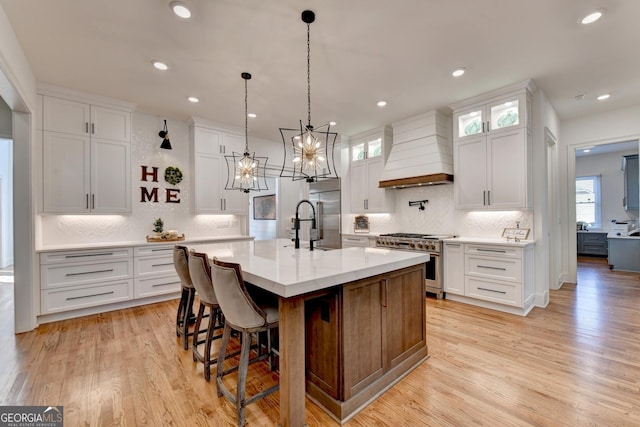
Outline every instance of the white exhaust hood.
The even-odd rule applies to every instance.
[[[430,112],[406,119],[393,124],[393,142],[379,184],[380,188],[404,188],[425,185],[446,184],[453,183],[452,117],[440,111],[435,110]]]

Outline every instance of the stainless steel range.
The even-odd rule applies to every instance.
[[[443,266],[441,257],[442,247],[442,239],[456,236],[450,235],[426,234],[408,233],[392,233],[388,234],[381,234],[376,239],[376,246],[397,250],[428,252],[431,256],[430,261],[426,263],[426,275],[425,282],[426,292],[435,294],[438,299],[442,298],[444,294],[443,290],[442,271]]]

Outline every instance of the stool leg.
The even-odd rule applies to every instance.
[[[188,344],[189,322],[192,314],[193,308],[192,308],[195,297],[195,289],[191,288],[187,289],[188,294],[187,301],[187,305],[184,311],[183,324],[183,347],[186,351],[188,348]]]
[[[182,323],[184,319],[184,312],[186,308],[187,298],[188,298],[187,294],[188,290],[183,287],[179,304],[177,312],[176,325],[176,336],[180,336],[182,332]]]
[[[213,315],[213,309],[214,308],[210,307],[210,311],[209,322],[207,330],[206,337],[204,353],[204,376],[206,381],[210,381],[211,375],[211,371],[210,366],[212,365],[211,356],[211,347],[216,324],[215,319]]]
[[[222,386],[222,379],[224,371],[224,363],[227,345],[228,345],[231,333],[231,327],[227,324],[225,324],[220,350],[218,355],[217,366],[217,391],[218,397],[221,397],[223,394],[221,386]]]
[[[243,330],[242,335],[242,343],[238,374],[237,394],[236,403],[238,414],[238,426],[244,426],[245,422],[245,401],[246,381],[249,357],[251,349],[251,333]]]
[[[192,346],[192,355],[194,363],[197,359],[197,356],[196,356],[199,337],[199,333],[202,319],[204,312],[205,307],[204,304],[200,303],[198,313],[196,319],[193,335]]]

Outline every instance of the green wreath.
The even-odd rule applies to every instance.
[[[183,179],[183,175],[181,171],[178,167],[170,167],[172,166],[165,168],[164,180],[170,184],[175,185],[179,184],[182,180]]]

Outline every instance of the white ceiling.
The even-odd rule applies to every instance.
[[[258,115],[249,121],[250,135],[279,141],[278,127],[295,127],[307,117],[306,70],[306,26],[299,17],[303,9],[315,10],[316,22],[311,25],[311,57],[312,123],[317,127],[333,119],[339,124],[331,130],[350,135],[466,99],[479,94],[530,78],[544,91],[562,120],[640,104],[639,0],[307,0],[182,0],[194,10],[191,20],[181,20],[170,11],[169,0],[0,0],[39,82],[71,88],[134,103],[138,108],[172,120],[198,117],[244,127],[244,85],[240,75],[244,71],[254,74],[249,84],[249,111]],[[588,10],[607,8],[604,18],[588,27],[577,22]],[[150,66],[153,59],[163,60],[172,68],[161,73]],[[453,78],[450,71],[459,66],[468,68],[463,78]],[[611,93],[611,99],[600,103],[594,98],[601,93]],[[190,105],[185,97],[197,96],[202,102]],[[383,110],[375,105],[382,98],[389,103]],[[573,98],[584,93],[583,101]]]

